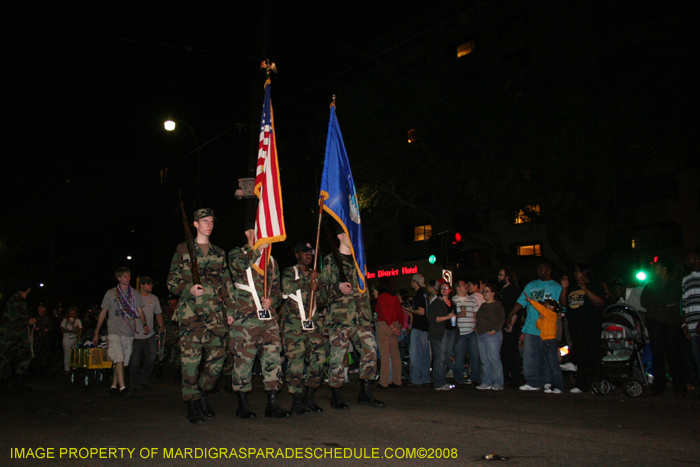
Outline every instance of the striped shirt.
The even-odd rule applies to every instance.
[[[466,297],[461,297],[457,296],[452,297],[452,301],[455,303],[458,313],[462,311],[462,306],[465,307],[467,314],[465,318],[458,318],[459,335],[466,335],[470,333],[474,330],[476,323],[476,314],[480,306],[484,301],[483,297],[479,292]]]
[[[694,271],[683,279],[682,286],[683,293],[682,298],[682,303],[683,311],[688,328],[689,331],[697,334],[700,330],[698,330],[698,323],[700,323],[700,271]]]

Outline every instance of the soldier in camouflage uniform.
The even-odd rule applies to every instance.
[[[215,222],[212,209],[200,209],[195,212],[193,224],[197,231],[194,247],[197,260],[201,284],[194,285],[191,269],[191,261],[186,242],[179,245],[173,257],[167,281],[170,293],[180,296],[179,305],[175,315],[180,327],[179,341],[182,366],[182,390],[183,398],[187,405],[187,419],[194,424],[204,423],[204,417],[213,418],[215,414],[208,401],[209,392],[213,389],[220,375],[225,356],[224,342],[226,331],[225,315],[230,312],[232,285],[224,251],[208,242]],[[200,367],[203,353],[205,357],[204,364]]]
[[[264,289],[264,277],[253,266],[261,256],[261,251],[253,248],[255,240],[255,222],[247,222],[245,228],[247,246],[235,248],[229,253],[229,262],[232,279],[236,289],[234,293],[235,311],[231,310],[227,320],[231,328],[229,335],[231,351],[234,356],[233,387],[240,402],[236,414],[241,418],[252,418],[257,415],[250,410],[247,397],[252,388],[252,369],[256,356],[260,354],[265,391],[268,395],[268,403],[265,410],[265,417],[283,418],[291,416],[291,412],[285,411],[278,404],[278,392],[282,386],[279,327],[276,309],[281,300],[280,279],[279,269],[275,260],[271,257],[266,269],[269,290],[266,297]],[[270,319],[264,320],[259,319],[258,310],[267,310]]]
[[[284,348],[288,363],[286,378],[288,389],[293,398],[292,409],[293,414],[301,415],[310,412],[320,412],[324,410],[316,404],[313,398],[316,390],[321,384],[326,358],[326,352],[322,313],[318,311],[322,309],[325,298],[325,289],[317,282],[318,272],[310,269],[315,253],[309,242],[297,244],[294,251],[298,261],[297,265],[285,269],[282,275],[282,288],[286,299],[283,306],[282,331]],[[315,304],[312,320],[314,329],[307,330],[302,328],[301,310],[304,309],[304,320],[309,320],[309,311],[310,293],[314,290]],[[308,374],[304,377],[305,365],[308,360]],[[305,386],[307,392],[303,395]]]
[[[29,284],[19,284],[18,292],[11,296],[7,303],[7,309],[0,319],[0,392],[4,392],[13,373],[17,376],[17,387],[30,391],[24,384],[24,377],[27,373],[32,359],[29,337],[29,327],[35,326],[37,322],[36,318],[29,318],[29,310],[26,299],[31,290]]]
[[[38,314],[36,327],[33,334],[34,340],[34,358],[32,362],[32,366],[40,375],[45,372],[51,353],[53,347],[54,321],[52,316],[48,313],[46,308],[42,302],[37,307]]]
[[[376,376],[377,362],[376,345],[373,330],[369,294],[360,292],[357,271],[352,253],[351,244],[347,234],[339,228],[338,238],[340,242],[339,249],[345,275],[349,282],[341,282],[339,268],[332,254],[325,257],[320,278],[326,289],[328,305],[324,324],[328,330],[331,349],[329,376],[329,385],[332,391],[331,407],[335,409],[348,409],[341,396],[340,391],[344,382],[343,362],[349,348],[350,340],[361,353],[360,370],[361,389],[358,399],[358,404],[384,408],[384,403],[373,398],[370,391],[370,380]]]

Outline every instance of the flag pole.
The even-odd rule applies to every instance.
[[[320,197],[319,204],[319,211],[317,231],[315,247],[313,270],[316,270],[318,266],[318,254],[320,241],[320,237],[322,218],[324,201]],[[309,321],[312,319],[314,311],[315,293],[314,289],[311,292],[309,304]]]
[[[267,251],[263,253],[265,255],[263,275],[264,279],[264,289],[263,298],[267,298],[269,294],[268,273],[268,268],[270,257],[271,244],[267,244]],[[271,81],[270,76],[271,71],[277,73],[276,64],[268,59],[261,62],[260,68],[265,69],[266,75],[266,82]]]

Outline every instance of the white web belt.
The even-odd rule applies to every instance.
[[[301,289],[296,289],[295,293],[287,295],[283,295],[284,298],[293,300],[298,306],[299,311],[302,322],[307,321],[306,311],[303,302]],[[296,266],[294,266],[295,276],[295,281],[299,281],[299,274],[298,270]],[[314,309],[316,308],[314,305]]]
[[[252,269],[248,268],[246,271],[248,281],[248,285],[240,283],[236,283],[234,284],[237,289],[245,291],[251,294],[255,305],[258,312],[262,311],[263,309],[254,284],[252,274]]]

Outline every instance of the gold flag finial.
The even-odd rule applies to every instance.
[[[265,59],[261,64],[260,68],[266,70],[267,77],[269,77],[271,71],[277,73],[277,71],[276,64],[268,59]]]

